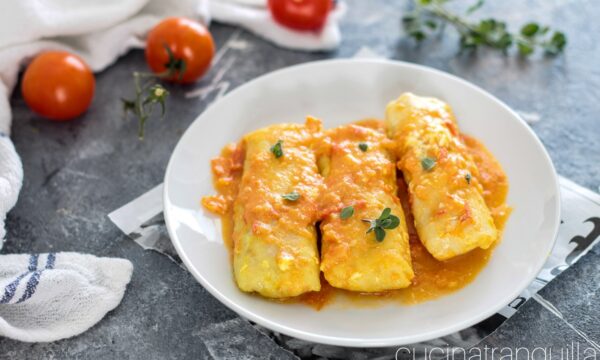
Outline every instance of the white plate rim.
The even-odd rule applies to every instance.
[[[552,170],[552,181],[556,195],[554,199],[555,218],[553,219],[552,240],[548,242],[547,248],[541,250],[547,253],[546,257],[540,257],[533,267],[536,271],[511,293],[505,295],[502,301],[497,302],[498,305],[453,325],[437,330],[413,336],[389,337],[378,339],[367,339],[319,335],[285,326],[249,311],[222,294],[206,280],[201,274],[189,269],[193,269],[192,262],[187,256],[177,236],[176,232],[172,230],[168,203],[169,176],[171,173],[174,156],[177,152],[183,140],[202,115],[217,102],[208,105],[190,124],[183,134],[172,152],[165,172],[163,194],[164,216],[168,233],[177,252],[188,270],[201,285],[223,304],[240,316],[273,330],[302,340],[331,345],[351,347],[382,347],[397,346],[425,341],[445,336],[464,329],[486,319],[496,313],[520,295],[535,278],[542,268],[555,245],[561,216],[560,188],[556,169],[546,149],[539,138],[524,120],[511,108],[502,101],[482,88],[455,75],[427,66],[397,60],[381,59],[328,59],[308,62],[282,68],[262,75],[236,88],[218,101],[233,96],[258,82],[266,81],[270,78],[284,72],[304,67],[316,66],[327,63],[331,64],[352,62],[367,63],[382,63],[410,68],[428,72],[456,81],[481,93],[519,120],[519,124],[531,137],[541,151],[547,166]]]

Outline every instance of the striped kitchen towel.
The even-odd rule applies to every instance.
[[[119,304],[124,294],[125,289],[131,278],[133,267],[130,261],[116,258],[101,258],[91,255],[64,252],[63,253],[4,255],[0,256],[0,335],[21,341],[34,342],[49,342],[77,335],[89,329]]]

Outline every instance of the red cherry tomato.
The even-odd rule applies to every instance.
[[[317,30],[321,29],[324,25],[328,15],[332,8],[332,0],[269,0],[268,3],[270,11],[275,21],[288,28],[304,31]]]
[[[203,25],[190,19],[179,17],[172,17],[164,20],[154,27],[148,34],[145,52],[146,60],[152,71],[158,74],[167,72],[171,66],[176,70],[167,80],[182,83],[192,83],[202,76],[209,68],[216,49],[211,35]],[[166,48],[170,49],[172,58]]]
[[[37,113],[52,120],[62,121],[74,118],[86,111],[92,100],[95,88],[95,81],[94,76],[87,64],[78,56],[62,51],[48,51],[40,54],[29,64],[23,76],[21,88],[25,101],[30,108]]]

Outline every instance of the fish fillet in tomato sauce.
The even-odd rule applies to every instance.
[[[335,299],[348,300],[350,304],[361,307],[377,306],[382,303],[397,302],[404,304],[414,304],[435,299],[459,290],[469,284],[487,264],[497,243],[487,249],[475,249],[470,252],[445,261],[439,261],[429,254],[418,238],[408,203],[408,196],[405,182],[399,174],[398,181],[398,195],[401,200],[407,221],[413,270],[415,275],[410,286],[404,289],[374,293],[363,293],[337,289],[328,284],[321,274],[321,291],[306,293],[295,298],[284,300],[288,302],[300,302],[318,310],[329,304]],[[240,145],[230,145],[222,150],[221,155],[213,160],[212,165],[215,186],[218,195],[203,198],[202,202],[205,207],[221,216],[223,237],[226,245],[231,249],[231,240],[233,228],[232,211],[231,207],[237,193],[243,161],[243,151]],[[483,144],[473,137],[462,134],[462,138],[479,170],[479,181],[483,188],[483,196],[498,230],[502,230],[511,210],[506,201],[509,187],[507,178],[499,163]],[[357,121],[356,124],[383,132],[385,128],[384,122],[374,119]]]

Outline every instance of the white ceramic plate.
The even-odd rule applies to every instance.
[[[534,278],[541,268],[553,246],[559,222],[559,191],[557,179],[551,160],[539,140],[518,115],[493,96],[461,79],[430,68],[401,62],[370,60],[330,60],[294,66],[257,78],[232,92],[206,110],[187,130],[174,150],[165,175],[164,200],[166,223],[172,240],[182,260],[193,275],[210,293],[235,312],[272,330],[314,342],[357,347],[372,347],[408,344],[443,336],[474,324],[493,314],[518,296]],[[327,128],[369,117],[383,118],[385,105],[405,91],[441,98],[454,108],[461,130],[483,141],[501,163],[510,181],[509,203],[514,209],[505,229],[502,241],[495,250],[489,263],[473,282],[461,290],[436,300],[410,306],[389,303],[376,307],[357,307],[332,304],[319,311],[300,304],[280,304],[243,293],[235,286],[227,250],[223,244],[219,219],[202,208],[199,201],[203,195],[214,194],[209,163],[225,144],[236,141],[245,133],[274,123],[289,122],[303,122],[307,113],[321,118]]]

